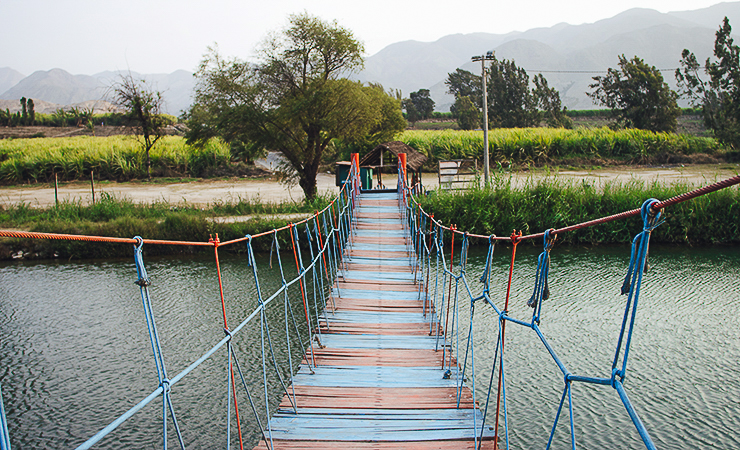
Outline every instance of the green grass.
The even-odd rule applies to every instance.
[[[139,143],[134,136],[95,137],[82,136],[63,138],[13,139],[0,140],[0,183],[9,184],[27,182],[53,182],[55,173],[62,180],[74,180],[89,177],[90,172],[94,171],[96,179],[128,180],[146,177],[146,159]],[[167,136],[163,138],[152,150],[150,154],[153,176],[178,176],[201,177],[217,173],[219,168],[231,167],[229,146],[220,141],[212,140],[202,149],[187,145],[182,137]]]
[[[723,148],[715,139],[668,133],[658,133],[642,130],[631,129],[614,131],[608,128],[584,129],[526,128],[522,129],[495,129],[489,131],[489,151],[493,161],[518,164],[545,163],[571,158],[592,159],[605,159],[643,163],[664,154],[676,154],[689,155],[698,153],[715,154],[723,152]],[[437,160],[475,158],[481,159],[483,152],[483,137],[481,131],[418,131],[410,130],[402,133],[398,139],[427,156],[434,164]]]
[[[521,188],[512,187],[511,178],[499,174],[490,188],[473,189],[456,193],[436,192],[420,199],[423,208],[444,224],[457,224],[459,229],[477,234],[488,235],[509,236],[514,229],[523,231],[524,235],[538,233],[550,228],[560,228],[637,208],[648,198],[667,199],[696,187],[684,184],[670,185],[632,181],[626,184],[608,183],[600,190],[586,183],[574,182],[552,177],[535,180],[531,179]],[[715,243],[740,244],[740,189],[735,186],[672,207],[666,211],[666,222],[653,232],[651,242],[701,244]],[[557,239],[562,243],[627,243],[640,231],[642,223],[638,216],[564,234]],[[541,239],[537,241],[532,244],[541,245]]]
[[[325,207],[331,199],[319,197],[312,202],[263,203],[251,200],[238,199],[234,202],[216,202],[205,207],[183,204],[176,205],[165,202],[139,204],[104,193],[95,205],[87,205],[80,202],[63,202],[58,206],[45,209],[32,208],[28,203],[5,207],[0,206],[0,228],[21,229],[29,231],[131,238],[138,235],[150,239],[193,241],[207,241],[211,235],[218,235],[222,241],[238,238],[248,234],[254,234],[284,226],[289,220],[269,217],[273,215],[304,213],[308,215]],[[128,245],[102,244],[68,241],[7,239],[0,246],[0,259],[8,259],[12,253],[21,250],[31,258],[47,258],[55,255],[62,258],[88,258],[130,256],[131,250]],[[170,246],[150,246],[147,251],[151,254],[162,254],[198,251],[193,247]],[[216,223],[210,218],[235,215],[256,215],[252,220],[232,223]],[[254,242],[255,249],[269,251],[270,239],[261,239]],[[284,233],[280,237],[282,247],[290,245],[289,235]]]

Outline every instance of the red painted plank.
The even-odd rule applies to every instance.
[[[399,410],[414,409],[438,409],[457,408],[456,388],[379,388],[357,387],[320,387],[293,385],[298,408],[368,408],[395,409]],[[472,395],[469,389],[463,389],[461,396],[460,408],[472,408]],[[280,405],[283,409],[291,407],[290,401],[285,395]]]
[[[405,251],[392,251],[370,250],[351,250],[349,255],[358,257],[377,258],[381,259],[388,258],[404,258],[409,256],[409,253]]]
[[[412,271],[410,267],[406,266],[384,265],[378,264],[367,264],[353,263],[351,262],[346,264],[346,269],[349,270],[368,271],[382,273],[411,273]]]
[[[418,287],[409,282],[397,281],[384,281],[383,283],[379,283],[376,281],[350,279],[346,279],[337,283],[339,289],[355,289],[360,288],[364,290],[377,291],[388,291],[411,292],[418,292]]]

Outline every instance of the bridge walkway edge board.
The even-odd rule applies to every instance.
[[[430,335],[428,319],[424,314],[408,251],[408,238],[403,233],[402,215],[397,205],[396,193],[372,194],[363,193],[356,214],[358,226],[353,236],[355,241],[348,250],[346,279],[338,278],[332,290],[337,306],[336,310],[325,312],[321,326],[323,349],[314,344],[313,350],[317,365],[313,375],[306,362],[311,358],[306,354],[289,390],[296,398],[298,414],[294,412],[290,399],[286,395],[269,423],[274,449],[307,449],[378,450],[403,448],[423,450],[474,449],[473,434],[480,435],[482,413],[473,403],[472,393],[466,385],[461,394],[460,408],[457,407],[456,370],[450,379],[443,379],[442,351],[435,351],[435,336]],[[493,449],[492,431],[486,426],[481,449]],[[263,439],[255,449],[264,450],[271,448]],[[478,428],[473,431],[473,414]]]

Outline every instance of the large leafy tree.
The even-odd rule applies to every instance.
[[[537,102],[537,106],[540,113],[540,120],[545,122],[549,127],[564,128],[572,128],[573,124],[572,120],[566,115],[566,108],[562,104],[559,93],[555,88],[550,88],[546,79],[542,74],[537,74],[533,80],[535,87],[532,93]]]
[[[595,82],[589,86],[595,90],[587,94],[596,103],[610,108],[619,125],[655,131],[674,131],[681,111],[677,104],[678,95],[665,83],[661,73],[658,69],[645,63],[642,59],[636,56],[629,60],[623,55],[619,55],[619,69],[609,68],[606,75],[593,77]]]
[[[689,98],[694,106],[701,106],[706,126],[714,131],[716,137],[723,143],[737,147],[740,143],[740,48],[735,44],[731,35],[732,29],[726,16],[716,34],[714,49],[715,62],[708,57],[703,67],[699,63],[694,54],[687,49],[683,49],[681,62],[682,68],[676,70],[675,74],[681,93]],[[709,80],[702,80],[700,73],[703,69]]]
[[[251,154],[267,149],[280,151],[292,168],[307,199],[316,197],[316,178],[323,153],[334,139],[350,139],[366,135],[383,120],[382,109],[375,103],[377,89],[341,77],[362,67],[363,45],[353,37],[352,33],[335,22],[327,22],[304,13],[290,16],[288,27],[269,37],[258,51],[260,62],[253,64],[236,59],[225,60],[212,48],[204,58],[196,75],[198,79],[194,103],[187,117],[191,130],[187,137],[190,142],[203,142],[215,135]]]
[[[473,102],[468,96],[461,96],[456,98],[455,103],[451,106],[450,110],[454,118],[456,119],[459,126],[462,130],[472,130],[481,127],[481,115],[479,110]]]
[[[537,126],[540,121],[537,105],[537,100],[530,89],[529,82],[529,77],[525,69],[518,67],[513,60],[499,60],[494,57],[488,71],[488,113],[490,126],[497,128],[516,128]]]

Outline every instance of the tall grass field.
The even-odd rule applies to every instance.
[[[494,129],[489,131],[489,153],[493,161],[516,163],[533,163],[553,161],[566,158],[604,158],[629,161],[640,163],[662,154],[677,154],[688,155],[700,153],[715,154],[725,150],[715,139],[670,133],[659,133],[636,129],[614,130],[607,128],[582,128],[573,130],[550,128],[523,128],[521,129]],[[475,158],[480,160],[483,155],[483,133],[478,131],[443,130],[439,131],[422,131],[408,130],[399,135],[398,139],[427,156],[433,162],[439,160]]]
[[[146,177],[146,157],[136,137],[130,136],[95,137],[82,136],[78,137],[23,139],[12,139],[0,140],[0,182],[7,184],[26,182],[53,182],[55,173],[60,180],[72,180],[89,177],[91,170],[97,179],[128,180]],[[168,136],[161,139],[150,153],[153,176],[181,176],[202,177],[215,172],[218,167],[229,166],[231,157],[229,147],[221,141],[211,140],[203,149],[187,145],[182,137]]]

